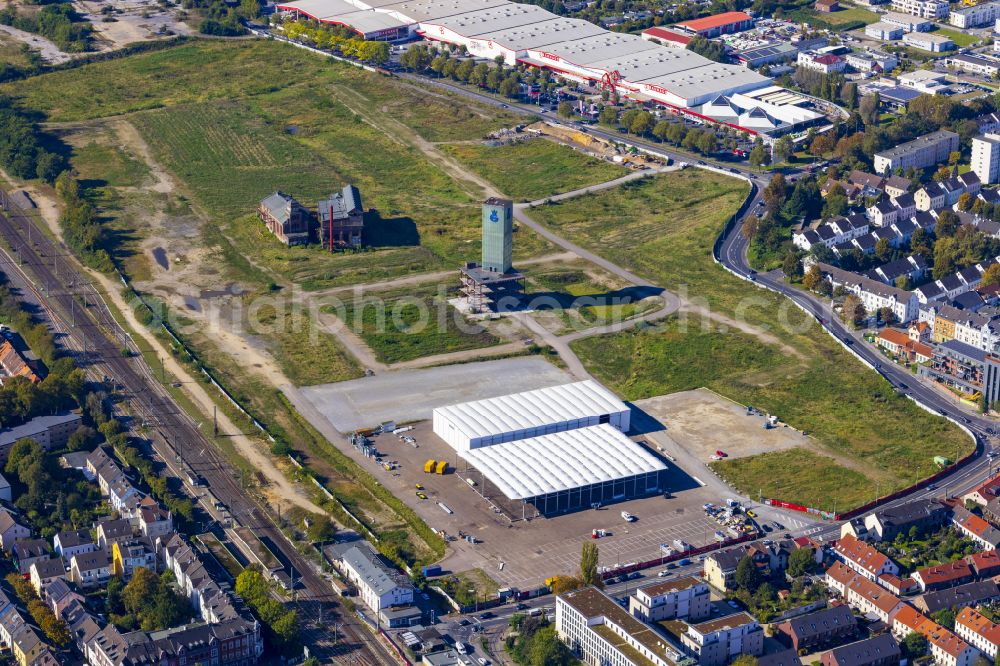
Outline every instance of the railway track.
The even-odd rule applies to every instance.
[[[41,232],[27,215],[11,203],[6,192],[0,190],[0,232],[10,249],[2,248],[3,268],[13,286],[20,288],[22,297],[36,305],[37,313],[57,334],[57,343],[76,354],[81,366],[95,379],[111,378],[133,414],[140,417],[148,429],[145,434],[159,458],[174,472],[175,455],[204,480],[214,496],[227,505],[233,518],[276,547],[276,554],[302,588],[291,603],[297,610],[303,627],[315,627],[303,631],[312,654],[325,662],[376,665],[398,663],[397,657],[350,614],[342,612],[331,586],[276,525],[267,509],[241,486],[233,469],[223,460],[219,451],[193,420],[177,406],[143,358],[136,342],[115,320],[97,289],[87,280],[67,248]],[[331,622],[338,622],[340,640],[334,646],[328,629]],[[204,506],[205,512],[213,516],[214,507]]]

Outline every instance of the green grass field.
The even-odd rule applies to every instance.
[[[844,456],[868,470],[868,485],[897,489],[934,472],[933,455],[958,459],[972,449],[972,442],[956,428],[898,396],[888,383],[865,369],[831,341],[818,325],[786,300],[749,287],[714,264],[710,255],[714,240],[745,194],[745,185],[737,180],[689,169],[679,173],[666,174],[593,195],[533,209],[533,217],[567,237],[650,280],[712,310],[770,332],[789,348],[691,316],[684,331],[676,318],[663,326],[579,340],[573,346],[593,374],[631,400],[704,386],[742,403],[759,407],[817,438],[821,449],[812,453]],[[816,490],[815,476],[821,473],[848,480],[859,475],[823,456],[822,473],[809,464],[810,475],[775,475],[786,456],[801,460],[801,453],[777,452],[765,458],[769,466],[752,457],[718,463],[718,470],[754,497],[760,488],[767,496],[828,508],[835,500],[842,511],[871,493],[852,482]]]
[[[962,48],[976,44],[981,40],[978,37],[955,30],[940,28],[935,31],[938,35],[946,37],[950,39],[960,48]]]
[[[816,13],[819,18],[834,27],[851,23],[860,22],[867,24],[876,23],[879,19],[879,15],[867,9],[856,7],[844,6],[841,10],[827,14],[823,13]]]
[[[341,318],[349,328],[358,332],[381,362],[397,363],[427,356],[499,345],[502,340],[477,324],[468,321],[446,301],[456,296],[456,288],[441,285],[391,293],[370,293],[359,302],[349,299],[339,307],[324,308]]]
[[[493,184],[505,195],[517,201],[530,201],[614,179],[628,174],[627,168],[588,156],[569,147],[539,138],[496,147],[464,144],[443,146],[444,150]]]

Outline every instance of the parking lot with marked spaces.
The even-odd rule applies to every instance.
[[[359,428],[375,426],[390,419],[401,423],[431,418],[432,410],[436,407],[561,384],[571,380],[569,375],[541,358],[533,357],[517,357],[506,359],[450,365],[425,369],[392,371],[345,382],[317,385],[301,389],[302,393],[337,430],[345,432]]]

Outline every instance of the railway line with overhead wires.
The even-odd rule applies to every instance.
[[[399,663],[399,659],[352,614],[343,611],[330,584],[308,559],[299,553],[272,519],[264,505],[241,486],[234,470],[224,461],[218,449],[191,418],[178,407],[142,356],[138,346],[117,322],[98,291],[84,276],[66,247],[42,233],[25,213],[12,204],[4,191],[0,190],[0,234],[8,247],[0,248],[0,264],[12,287],[18,288],[22,299],[36,308],[35,315],[53,329],[59,345],[74,353],[89,376],[100,381],[106,377],[113,381],[131,412],[144,421],[147,437],[154,452],[178,478],[177,463],[182,462],[195,474],[201,476],[213,496],[226,505],[233,518],[271,546],[274,553],[301,586],[291,603],[299,613],[303,636],[312,654],[326,662],[358,664],[365,666]],[[327,623],[336,621],[339,627],[337,645],[332,644]],[[216,508],[205,503],[203,508],[210,517],[217,518]]]

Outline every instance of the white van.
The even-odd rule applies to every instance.
[[[455,645],[456,650],[459,654],[464,655],[468,654],[468,646],[463,642],[457,641]]]

